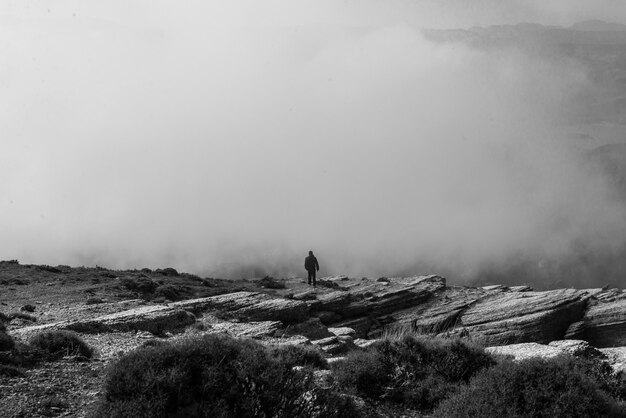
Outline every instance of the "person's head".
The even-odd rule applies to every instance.
[[[309,255],[313,255],[313,251],[309,251]]]

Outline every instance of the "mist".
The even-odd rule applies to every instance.
[[[422,36],[423,27],[463,27],[530,20],[548,24],[569,24],[584,18],[604,18],[608,8],[571,7],[566,3],[513,2],[511,7],[490,7],[438,6],[438,2],[290,2],[274,1],[264,9],[249,2],[187,4],[131,2],[123,14],[111,6],[85,6],[77,2],[31,2],[32,8],[11,5],[0,11],[0,136],[4,150],[0,155],[0,257],[27,263],[98,265],[114,268],[173,267],[183,271],[224,278],[302,275],[303,258],[310,249],[317,254],[324,275],[385,276],[440,273],[457,283],[498,282],[595,286],[619,281],[626,242],[626,205],[612,183],[563,135],[562,126],[576,114],[581,96],[599,93],[585,68],[570,60],[512,51],[492,54],[458,44],[434,44]],[[616,9],[612,21],[626,17]]]

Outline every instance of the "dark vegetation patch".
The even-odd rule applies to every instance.
[[[38,268],[43,271],[45,271],[51,273],[62,273],[62,271],[60,268],[47,265],[42,265],[38,266]]]
[[[39,407],[39,414],[50,417],[58,415],[70,407],[69,403],[65,400],[57,396],[49,396],[40,401]]]
[[[49,357],[46,352],[26,344],[14,341],[13,342],[13,347],[5,351],[0,350],[0,365],[9,366],[19,368],[25,368],[35,366],[43,360]]]
[[[467,385],[463,387],[455,394],[443,402],[435,412],[434,416],[450,418],[474,416],[479,417],[607,417],[626,417],[626,408],[618,403],[617,399],[604,390],[595,373],[587,374],[591,365],[571,357],[564,357],[552,360],[534,359],[519,362],[505,361],[480,373]]]
[[[154,272],[165,276],[179,276],[179,274],[177,270],[173,268],[169,267],[167,268],[162,269],[158,269]]]
[[[95,417],[127,416],[176,417],[190,416],[198,417],[319,417],[360,416],[350,399],[315,386],[312,370],[308,367],[297,369],[292,368],[294,358],[304,358],[308,356],[291,356],[282,351],[278,356],[255,341],[215,335],[206,335],[201,337],[180,342],[139,349],[122,358],[109,368],[103,388],[103,397],[94,413]],[[281,361],[288,357],[292,360]]]
[[[446,339],[419,337],[406,335],[396,339],[386,339],[363,350],[349,353],[346,360],[334,364],[332,368],[339,384],[343,389],[375,402],[390,402],[421,411],[430,411],[441,401],[455,392],[478,372],[494,364],[494,360],[481,347],[456,339]]]
[[[6,279],[1,279],[0,281],[0,285],[17,285],[22,286],[30,284],[30,281],[25,279],[17,278],[10,278]]]
[[[35,316],[21,312],[13,312],[8,315],[10,322],[14,319],[21,319],[32,322],[36,322],[38,320]]]
[[[258,281],[258,285],[265,288],[270,289],[282,289],[286,288],[284,281],[279,281],[270,276],[265,276],[264,278]]]
[[[106,302],[101,298],[97,297],[96,297],[91,297],[86,300],[85,304],[88,305],[101,304]]]
[[[15,345],[13,338],[9,335],[3,330],[4,331],[0,331],[0,351],[8,351],[13,349]]]
[[[280,363],[290,367],[298,366],[311,367],[317,369],[327,369],[328,367],[327,361],[320,351],[320,350],[310,345],[306,346],[292,345],[284,345],[282,346],[277,346],[269,349],[270,356]]]
[[[125,288],[129,290],[145,294],[150,294],[154,292],[158,286],[158,283],[154,281],[147,277],[123,277],[120,281],[121,285]]]
[[[34,312],[36,309],[35,305],[30,304],[26,304],[20,308],[21,311],[30,312]]]
[[[0,364],[0,376],[3,376],[11,378],[14,377],[24,377],[25,375],[24,371],[20,368],[15,366],[10,365]]]
[[[87,358],[91,358],[93,354],[93,350],[83,341],[77,333],[70,331],[58,330],[56,331],[48,331],[37,334],[30,341],[30,345],[49,353],[54,356],[81,356]]]
[[[161,297],[168,300],[173,301],[177,301],[183,299],[182,295],[183,287],[170,284],[164,284],[157,287],[154,292],[154,297]]]

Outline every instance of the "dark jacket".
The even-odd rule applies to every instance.
[[[310,255],[305,258],[305,261],[304,266],[307,271],[319,271],[319,265],[317,260],[315,256],[311,255]]]

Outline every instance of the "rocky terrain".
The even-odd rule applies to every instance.
[[[235,336],[244,336],[275,344],[311,344],[320,348],[328,357],[340,357],[348,351],[365,346],[385,334],[407,329],[420,333],[465,337],[483,344],[491,352],[521,358],[536,356],[551,357],[564,352],[596,356],[606,359],[617,370],[626,370],[626,292],[609,288],[536,291],[527,286],[454,286],[438,275],[397,278],[351,278],[343,276],[319,279],[315,289],[300,278],[227,281],[180,273],[173,269],[114,271],[103,268],[79,268],[24,265],[10,261],[0,263],[0,311],[10,319],[6,330],[15,340],[25,342],[43,330],[60,329],[76,331],[96,352],[96,360],[86,362],[68,357],[28,369],[22,377],[0,376],[0,416],[84,416],[98,397],[106,366],[121,355],[155,339],[176,339],[199,333],[225,333]]]

